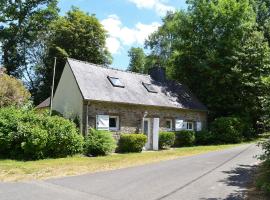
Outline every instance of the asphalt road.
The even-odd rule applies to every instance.
[[[37,181],[22,183],[0,183],[0,200],[77,200],[183,200],[191,200],[195,199],[204,200],[218,200],[222,199],[233,200],[244,199],[246,187],[254,170],[254,166],[258,164],[257,160],[254,156],[260,154],[261,150],[253,144],[249,144],[218,152],[214,152],[193,156],[136,167],[85,175],[46,180],[48,181]]]

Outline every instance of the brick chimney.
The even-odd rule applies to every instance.
[[[149,70],[149,74],[153,80],[160,82],[165,82],[166,80],[166,73],[165,68],[161,67],[154,67]]]

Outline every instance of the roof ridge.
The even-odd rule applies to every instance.
[[[94,66],[104,68],[113,70],[123,72],[134,74],[146,76],[151,76],[148,74],[144,74],[130,71],[124,70],[119,69],[115,68],[100,64],[97,64],[85,61],[79,60],[72,58],[68,57],[67,59],[73,60],[78,62],[82,62],[82,63],[94,65]]]

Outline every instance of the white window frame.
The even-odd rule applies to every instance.
[[[188,124],[186,126],[186,130],[188,130],[193,131],[194,129],[194,122],[189,121],[185,123]],[[192,128],[190,129],[189,127],[190,123]]]
[[[119,129],[119,116],[109,116],[109,121],[111,118],[115,118],[116,120],[116,127],[109,127],[109,130],[114,131],[120,130]]]
[[[172,131],[173,129],[173,124],[172,119],[166,119],[166,127],[167,131]],[[170,128],[167,128],[167,124],[168,120],[170,123]]]

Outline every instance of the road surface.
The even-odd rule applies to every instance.
[[[250,180],[251,175],[254,171],[254,166],[258,164],[258,160],[254,156],[260,154],[261,150],[255,144],[247,144],[230,149],[198,155],[136,167],[84,175],[54,179],[43,181],[36,181],[21,183],[0,183],[0,200],[74,200],[155,200],[219,200],[223,199],[232,200],[244,199],[246,187]]]

